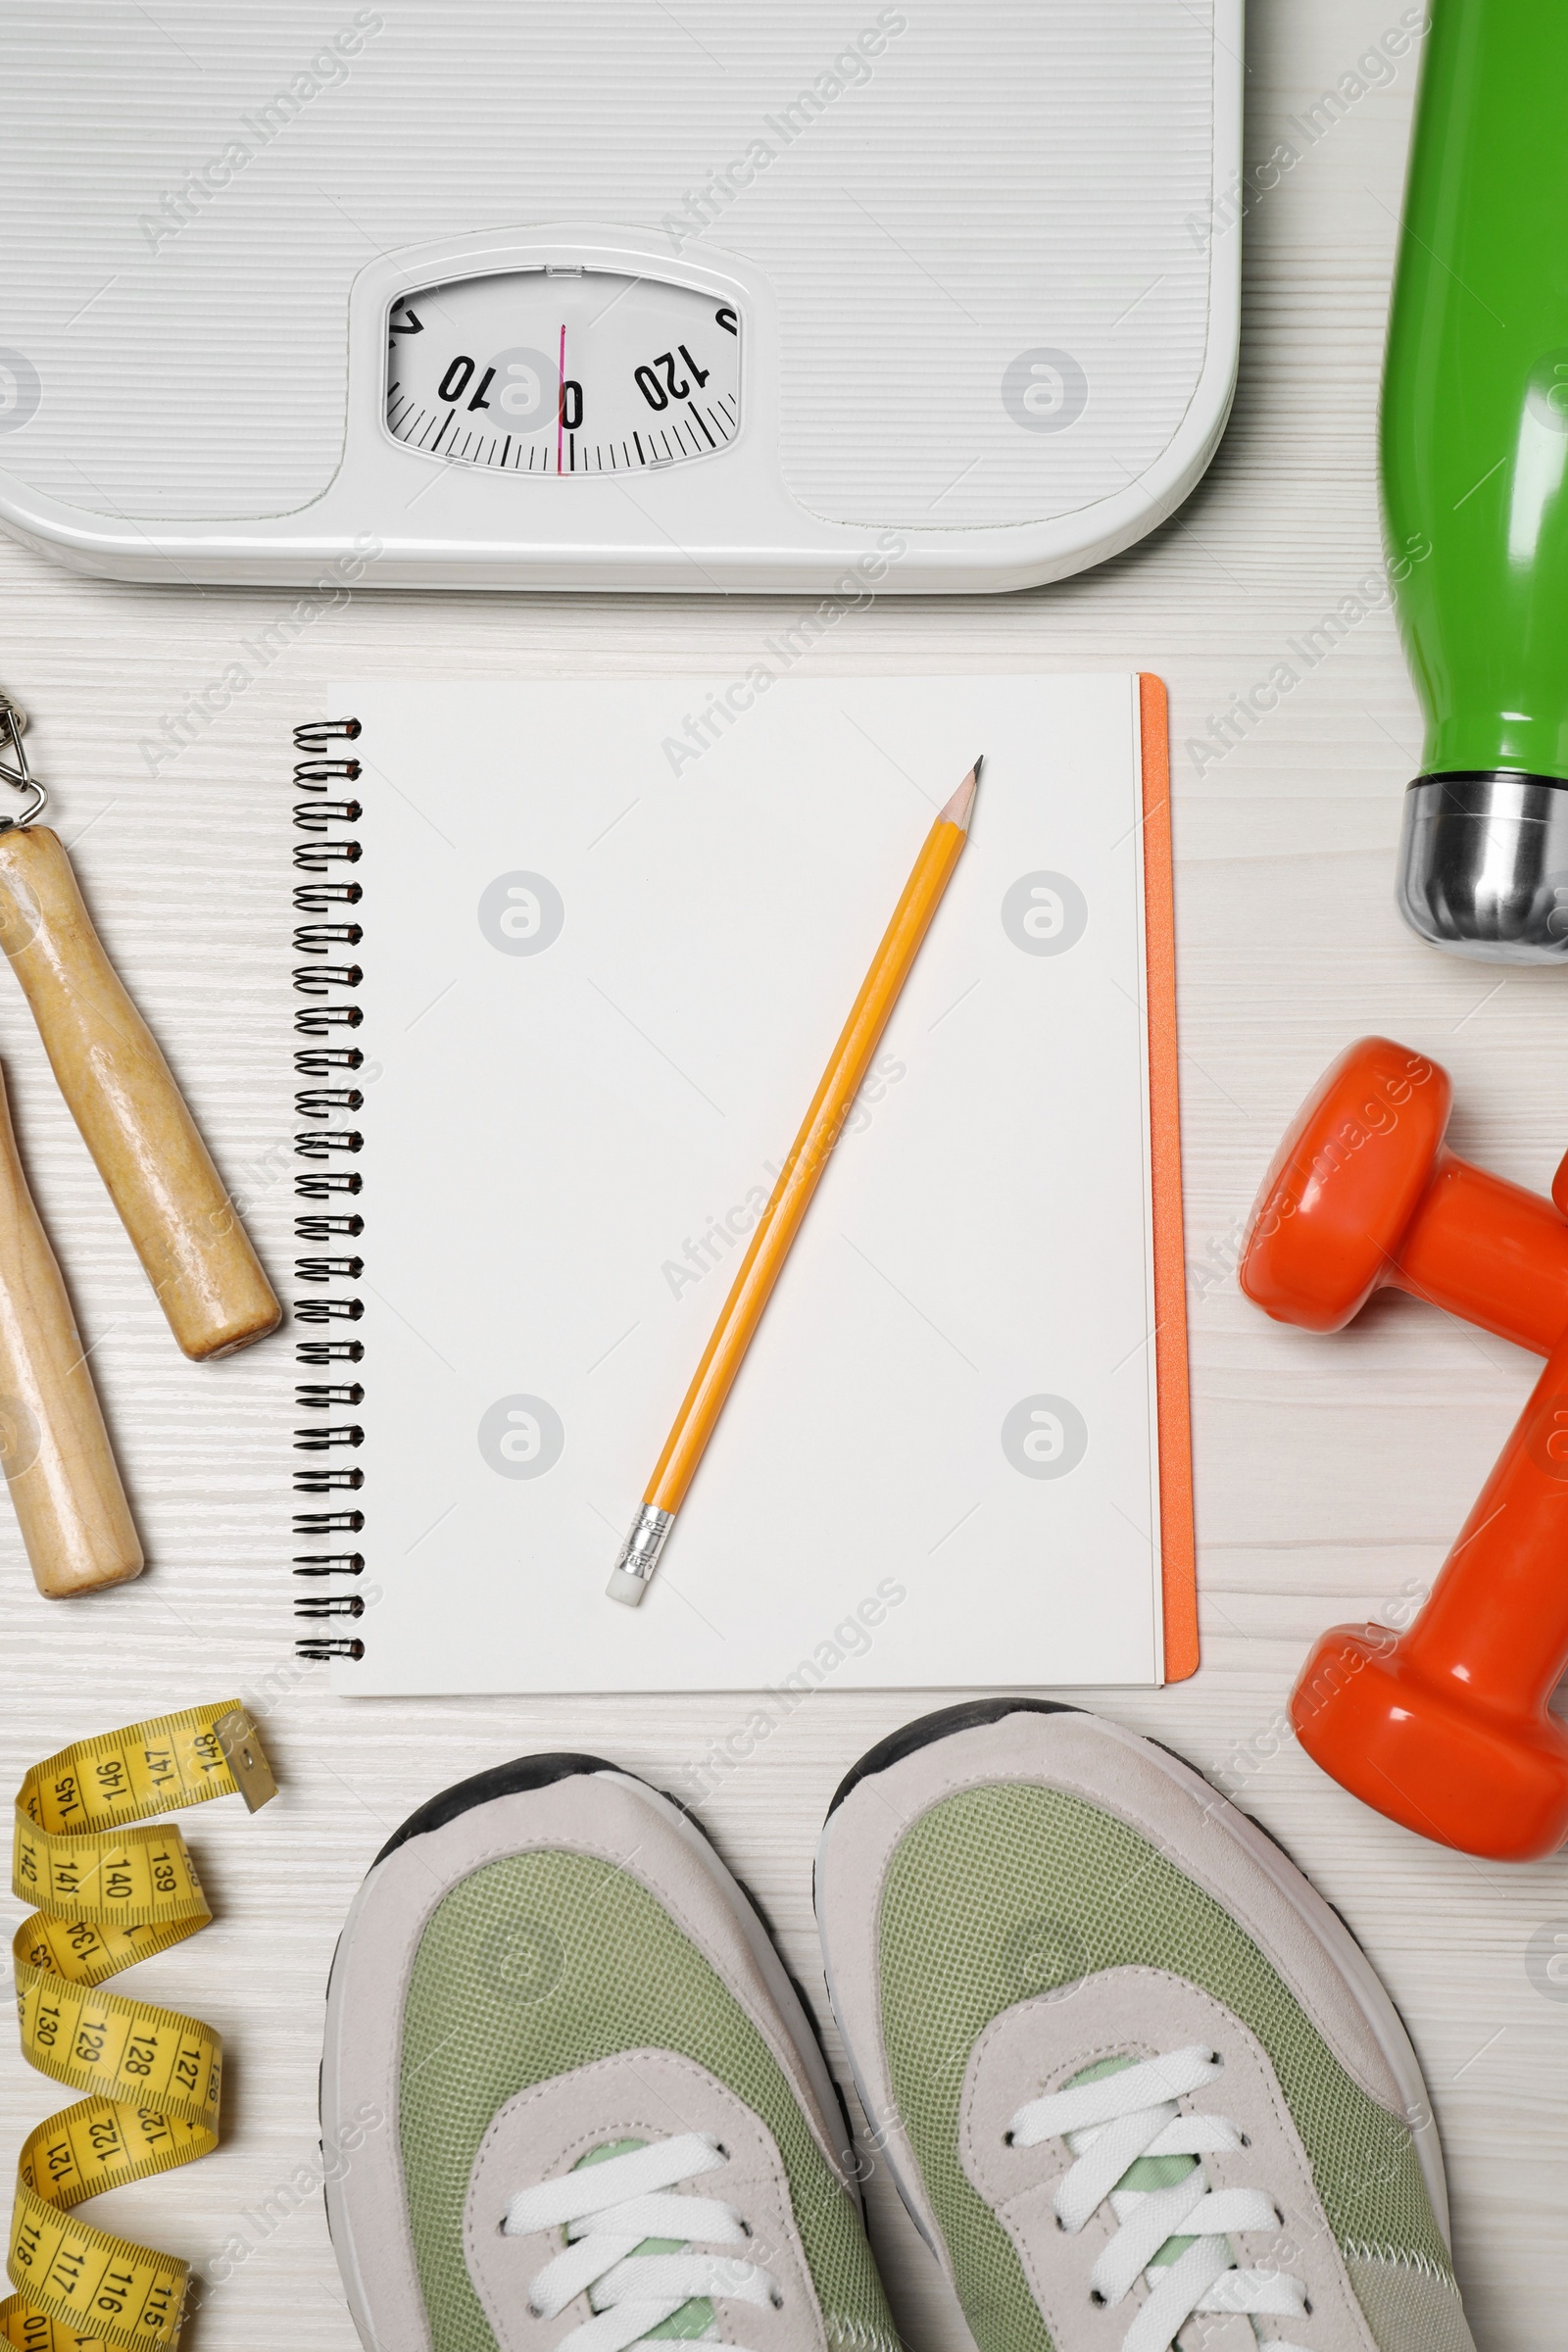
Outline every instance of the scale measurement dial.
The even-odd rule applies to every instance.
[[[736,308],[695,287],[605,270],[546,266],[451,281],[404,294],[392,303],[388,319],[386,425],[398,442],[440,461],[539,477],[623,473],[698,462],[720,453],[734,437],[740,422],[740,319]]]

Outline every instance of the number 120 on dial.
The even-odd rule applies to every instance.
[[[393,302],[388,319],[387,427],[399,442],[438,460],[514,473],[570,477],[632,472],[702,461],[724,450],[740,422],[740,318],[735,309],[698,288],[583,267],[508,271],[412,291]]]

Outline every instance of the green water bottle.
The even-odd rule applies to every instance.
[[[1455,954],[1507,962],[1568,961],[1568,0],[1432,0],[1385,364],[1381,425],[1382,485],[1390,568],[1400,631],[1427,723],[1422,771],[1407,791],[1396,887],[1401,913],[1426,941]]]

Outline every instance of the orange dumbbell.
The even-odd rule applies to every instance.
[[[1384,1038],[1359,1040],[1327,1072],[1294,1122],[1261,1188],[1240,1269],[1242,1290],[1274,1318],[1323,1332],[1341,1329],[1381,1285],[1399,1287],[1548,1358],[1524,1413],[1446,1560],[1423,1613],[1402,1637],[1377,1625],[1336,1627],[1317,1643],[1292,1695],[1292,1716],[1302,1745],[1339,1782],[1382,1813],[1436,1840],[1497,1859],[1528,1859],[1552,1851],[1568,1838],[1568,1736],[1546,1704],[1568,1662],[1568,1157],[1558,1169],[1551,1201],[1462,1161],[1444,1148],[1452,1085],[1439,1064]]]

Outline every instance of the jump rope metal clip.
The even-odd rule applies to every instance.
[[[0,834],[28,826],[42,813],[48,799],[47,789],[31,773],[23,737],[27,724],[26,713],[0,690],[0,781],[24,796],[30,796],[30,804],[19,815],[0,815]]]

